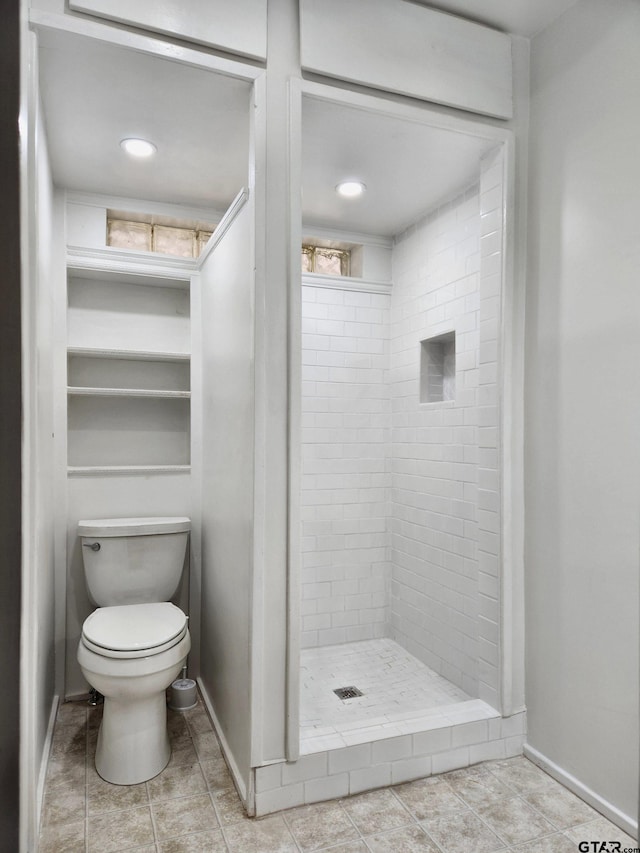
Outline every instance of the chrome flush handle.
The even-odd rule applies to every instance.
[[[93,551],[96,552],[100,550],[101,546],[99,542],[96,542],[92,543],[83,543],[83,547],[85,547],[89,548]]]

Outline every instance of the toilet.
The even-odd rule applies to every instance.
[[[168,765],[171,753],[167,729],[166,690],[182,670],[191,646],[186,615],[169,600],[177,590],[182,574],[191,520],[185,517],[155,517],[151,518],[111,518],[79,521],[77,531],[80,539],[88,592],[97,609],[85,620],[77,655],[81,669],[88,683],[104,696],[103,717],[98,736],[95,763],[98,774],[106,781],[120,785],[133,785],[153,778]]]

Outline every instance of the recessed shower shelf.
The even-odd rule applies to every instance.
[[[114,466],[68,466],[68,477],[82,477],[124,475],[176,474],[190,473],[191,468],[190,465],[118,465]]]
[[[147,389],[115,388],[68,386],[68,394],[74,396],[92,396],[131,397],[189,399],[191,395],[190,391]]]

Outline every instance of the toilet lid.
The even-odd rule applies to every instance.
[[[187,618],[181,610],[170,602],[112,606],[99,608],[86,619],[83,626],[82,637],[86,646],[103,655],[113,657],[141,657],[152,654],[157,654],[174,645],[187,633]]]

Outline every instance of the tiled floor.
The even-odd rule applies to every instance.
[[[301,752],[305,754],[321,750],[338,748],[369,740],[400,735],[456,723],[488,718],[498,714],[485,704],[468,696],[465,692],[421,662],[393,640],[385,638],[303,650],[301,654]],[[364,695],[343,701],[333,692],[336,688],[356,686]]]
[[[576,853],[578,841],[617,840],[623,847],[635,848],[636,843],[524,758],[496,761],[410,783],[321,804],[301,807],[257,820],[245,816],[202,703],[184,714],[169,712],[173,754],[170,764],[158,777],[140,785],[125,787],[109,785],[98,777],[92,764],[101,709],[88,709],[84,703],[69,703],[59,709],[47,781],[39,853],[119,853],[124,850],[154,853],[309,853],[320,850],[335,853],[495,853],[514,850],[523,853]]]

